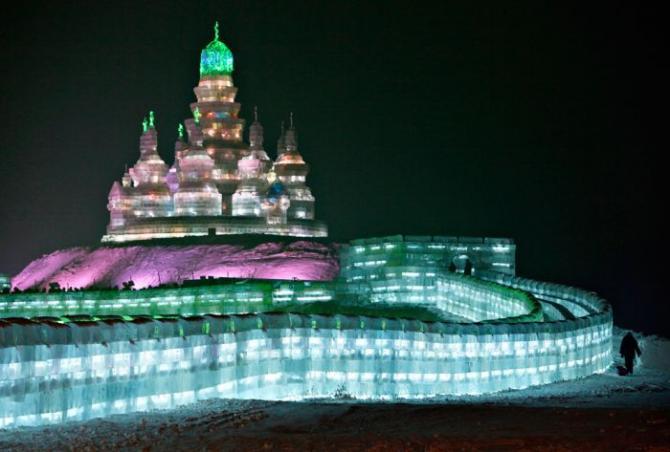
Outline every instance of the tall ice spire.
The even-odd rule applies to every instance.
[[[284,153],[286,149],[285,144],[285,128],[284,121],[281,121],[280,135],[277,142],[277,156],[279,156]]]
[[[285,147],[286,151],[293,151],[297,150],[297,137],[296,132],[293,121],[293,111],[290,114],[290,124],[289,128],[286,132],[285,137]]]
[[[263,150],[263,128],[261,124],[258,120],[258,110],[256,106],[254,108],[254,121],[250,127],[249,137],[250,145],[250,150]]]

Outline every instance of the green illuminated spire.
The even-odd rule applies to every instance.
[[[199,124],[200,120],[201,114],[198,107],[196,107],[193,112],[194,119],[196,124]]]
[[[149,128],[155,128],[155,120],[154,113],[155,112],[151,111],[149,113]]]
[[[149,123],[147,118],[145,117],[144,116],[142,123],[142,129],[143,133],[147,132],[149,127]]]
[[[183,124],[180,123],[178,126],[178,138],[183,141],[184,139],[184,128]]]
[[[230,75],[233,71],[233,56],[231,51],[224,43],[219,40],[219,25],[217,20],[214,27],[214,39],[201,51],[200,70],[200,76],[207,76]]]

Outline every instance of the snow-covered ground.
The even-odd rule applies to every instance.
[[[643,354],[633,376],[617,376],[616,365],[621,363],[617,348],[624,332],[616,328],[613,343],[615,363],[606,373],[579,380],[482,396],[440,397],[420,402],[369,403],[348,399],[345,395],[337,399],[288,402],[209,400],[171,410],[131,414],[54,426],[0,430],[0,449],[98,450],[102,449],[159,450],[167,449],[188,450],[209,448],[227,450],[268,447],[293,448],[357,448],[378,446],[381,450],[402,448],[447,447],[465,448],[478,447],[513,450],[523,447],[554,447],[557,440],[570,449],[578,444],[607,445],[624,449],[637,444],[658,445],[670,437],[670,340],[657,337],[637,335]]]

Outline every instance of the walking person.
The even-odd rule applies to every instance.
[[[642,354],[637,341],[634,337],[630,331],[623,337],[620,347],[620,355],[624,358],[625,362],[625,367],[628,374],[632,374],[634,366],[634,361],[636,354],[638,357]]]

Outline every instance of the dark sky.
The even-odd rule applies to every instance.
[[[485,235],[513,237],[518,243],[518,272],[524,276],[576,285],[597,291],[613,303],[617,324],[669,334],[667,296],[661,290],[664,242],[659,216],[668,204],[660,193],[661,173],[668,173],[659,156],[667,121],[667,78],[660,70],[663,49],[657,11],[637,9],[629,2],[589,8],[544,3],[496,2],[459,5],[413,2],[129,2],[33,3],[21,1],[4,8],[0,38],[0,208],[0,272],[16,273],[33,258],[62,247],[97,243],[107,223],[106,198],[112,182],[137,159],[141,118],[150,109],[156,110],[161,155],[171,164],[177,122],[188,116],[198,75],[199,51],[211,40],[213,20],[221,20],[221,36],[235,54],[235,79],[244,118],[258,105],[272,157],[280,120],[294,110],[302,154],[313,167],[309,182],[317,198],[317,217],[328,222],[334,240],[393,234]]]

